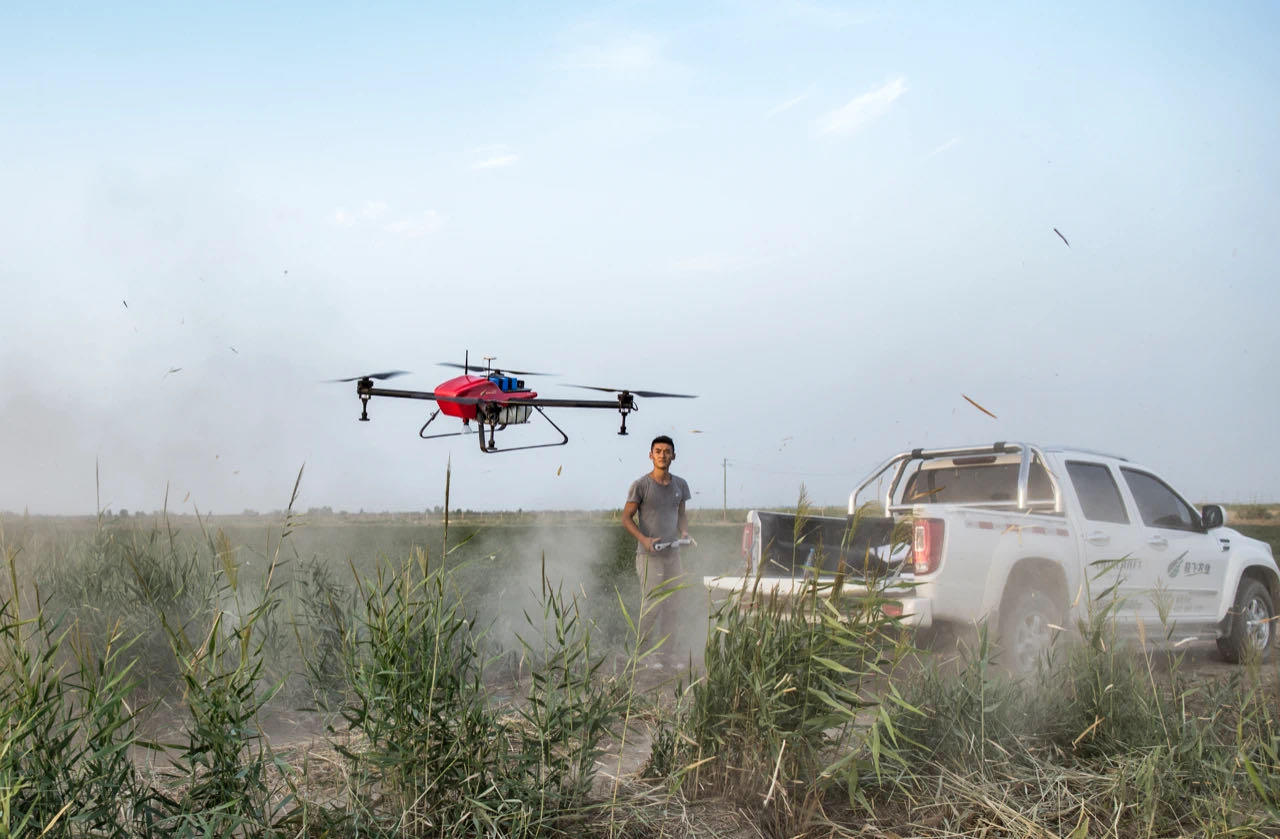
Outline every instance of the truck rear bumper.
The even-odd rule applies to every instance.
[[[812,592],[814,583],[810,580],[795,578],[746,578],[739,576],[705,576],[702,583],[714,599],[740,598],[744,595],[762,601],[786,602]],[[882,609],[886,615],[898,618],[904,626],[923,628],[933,626],[932,604],[929,598],[919,596],[914,586],[891,586],[876,591],[875,596],[884,601]],[[846,582],[841,589],[841,596],[855,599],[869,597],[873,594],[866,586],[856,583]],[[833,581],[818,579],[817,586],[819,596],[827,596],[832,592]]]

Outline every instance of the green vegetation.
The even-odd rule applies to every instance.
[[[1266,522],[1276,517],[1277,510],[1274,506],[1256,503],[1233,505],[1229,508],[1229,521],[1233,523],[1238,522]]]
[[[1182,655],[1146,652],[1112,644],[1103,618],[1083,628],[1084,637],[1030,681],[1014,681],[1004,675],[983,632],[956,672],[946,672],[932,662],[906,686],[906,700],[922,713],[902,714],[895,720],[910,768],[875,789],[873,811],[899,813],[904,801],[943,836],[997,830],[1007,835],[1108,836],[1273,836],[1280,823],[1280,766],[1276,732],[1280,729],[1280,690],[1275,671],[1239,670],[1222,679],[1198,679],[1184,673]]]
[[[731,602],[717,612],[705,656],[705,673],[695,681],[674,716],[660,725],[648,768],[676,789],[691,797],[720,796],[758,812],[757,820],[773,836],[805,835],[831,794],[857,794],[860,777],[881,774],[885,763],[899,763],[895,725],[881,703],[899,701],[888,685],[909,650],[875,598],[848,604],[828,586],[813,586],[801,600],[786,604],[768,599],[756,610]]]
[[[706,647],[695,673],[653,669],[636,636],[640,613],[630,543],[619,527],[603,520],[457,524],[390,524],[323,524],[288,512],[256,523],[107,517],[74,525],[7,519],[0,534],[5,571],[0,592],[0,836],[288,836],[377,837],[722,835],[734,823],[744,834],[783,837],[843,835],[1146,837],[1169,836],[1274,836],[1280,821],[1280,676],[1276,664],[1193,673],[1182,648],[1123,645],[1112,635],[1105,601],[1033,678],[1012,679],[983,631],[957,655],[918,653],[874,597],[853,600],[836,586],[813,586],[795,602],[756,597],[722,604],[698,625]],[[739,529],[702,523],[687,562],[692,577],[736,567]],[[269,735],[281,718],[313,720],[314,743],[276,741]]]

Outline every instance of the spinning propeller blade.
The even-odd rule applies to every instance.
[[[438,366],[452,367],[466,370],[481,375],[491,372],[513,375],[549,376],[558,374],[541,372],[517,370],[504,367],[499,367],[495,366],[490,369],[486,369],[483,363],[478,363],[460,364],[448,362],[440,362]]]
[[[681,394],[651,391],[644,390],[622,389],[596,386],[576,385],[568,385],[574,387],[613,393],[627,393],[637,396],[649,398],[697,398],[696,395]]]
[[[367,378],[370,379],[384,380],[393,378],[402,375],[408,374],[411,371],[397,370],[376,373],[346,378],[325,380],[326,382],[335,383],[344,383],[356,381]]]

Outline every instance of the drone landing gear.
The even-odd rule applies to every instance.
[[[357,385],[357,392],[361,402],[361,414],[359,421],[369,422],[369,418],[367,412],[367,408],[371,395],[368,391],[373,387],[373,382],[371,378],[361,378]]]
[[[459,432],[451,432],[438,434],[428,435],[424,433],[426,429],[436,418],[440,412],[438,409],[432,413],[428,419],[420,429],[419,436],[423,439],[432,439],[455,436],[462,436],[470,432],[466,430]],[[483,436],[482,433],[477,436]]]
[[[565,445],[568,441],[568,437],[562,429],[551,420],[539,406],[531,406],[561,435],[561,440],[556,442],[501,448],[496,447],[495,440],[495,433],[506,428],[507,424],[490,420],[486,422],[482,422],[477,436],[481,451],[487,454]],[[484,430],[486,424],[488,428],[488,438],[486,442]]]
[[[619,406],[618,410],[621,417],[621,424],[618,436],[625,436],[628,434],[626,424],[628,414],[639,409],[630,398],[630,394],[624,394],[619,397]]]

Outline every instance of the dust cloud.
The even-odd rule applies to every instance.
[[[521,638],[536,644],[543,629],[543,589],[560,598],[566,606],[576,603],[580,615],[590,619],[603,615],[605,606],[616,607],[617,597],[612,586],[604,582],[615,550],[616,540],[608,527],[559,526],[541,524],[505,534],[502,544],[493,546],[494,572],[481,581],[470,598],[475,598],[476,613],[491,621],[488,639],[504,649],[519,650]],[[555,625],[547,623],[548,632]]]
[[[557,596],[565,606],[576,605],[579,619],[590,622],[593,652],[625,655],[635,650],[636,637],[625,616],[635,620],[640,611],[640,587],[634,568],[634,540],[617,523],[567,524],[546,521],[528,528],[510,529],[503,537],[503,543],[486,546],[493,550],[493,573],[472,584],[466,596],[480,618],[488,623],[488,639],[503,650],[520,651],[522,641],[537,645],[554,627],[553,616],[543,617],[543,589]],[[705,639],[707,611],[699,577],[686,565],[684,587],[674,596],[671,606],[679,617],[676,634],[663,644],[669,658],[682,662],[700,658]],[[465,568],[460,570],[464,579],[475,579],[477,575]]]

